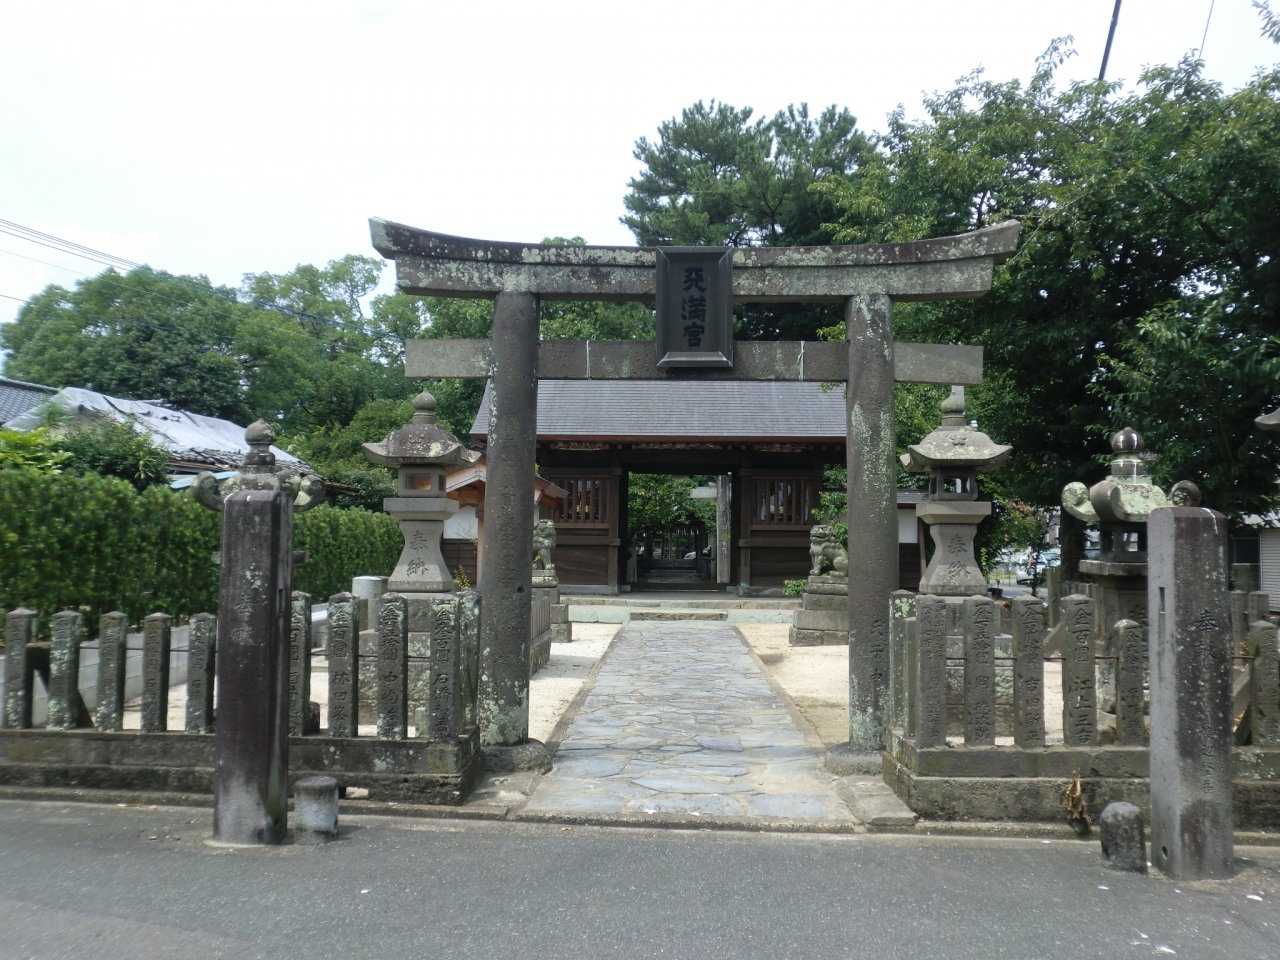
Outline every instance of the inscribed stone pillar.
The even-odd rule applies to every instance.
[[[1133,620],[1121,620],[1115,624],[1113,632],[1117,640],[1116,699],[1116,726],[1117,742],[1123,746],[1143,746],[1145,741],[1145,670],[1147,659],[1147,642],[1148,628]]]
[[[1257,746],[1274,746],[1280,743],[1280,653],[1277,649],[1277,627],[1267,621],[1256,621],[1251,626],[1248,639],[1249,655],[1253,658],[1250,667],[1250,700],[1252,708],[1252,745]]]
[[[171,615],[163,613],[154,613],[145,617],[143,625],[143,686],[141,700],[141,716],[140,727],[143,732],[161,732],[167,730],[171,648]]]
[[[346,592],[330,596],[328,610],[329,631],[328,638],[328,680],[329,686],[328,729],[330,737],[355,737],[358,733],[358,688],[359,678],[358,634],[360,599]]]
[[[532,294],[499,293],[495,299],[493,326],[493,373],[487,455],[487,478],[485,502],[485,544],[481,563],[485,604],[481,623],[479,713],[480,740],[485,747],[517,746],[528,740],[529,653],[532,593],[530,560],[533,544],[537,393],[538,299]]]
[[[475,726],[477,721],[477,696],[479,669],[479,652],[481,613],[482,608],[480,595],[475,590],[464,590],[458,593],[459,611],[460,695],[463,706],[461,721],[463,730]]]
[[[312,604],[310,595],[300,591],[293,591],[291,602],[289,653],[289,736],[304,736],[308,731],[308,717],[310,698],[311,652],[311,626]]]
[[[851,551],[848,572],[849,647],[849,750],[879,752],[885,747],[888,698],[890,594],[898,587],[895,434],[894,420],[892,303],[886,294],[851,297],[846,302],[846,339],[848,343],[848,379],[846,391],[848,543],[857,547]]]
[[[455,742],[460,732],[459,674],[460,639],[459,601],[452,596],[431,602],[431,632],[427,737],[434,742]]]
[[[287,827],[288,771],[288,645],[292,551],[293,497],[285,492],[259,490],[235,492],[224,500],[220,563],[214,787],[214,840],[234,844],[271,844],[283,842]]]
[[[217,618],[213,613],[199,613],[190,620],[188,631],[187,696],[185,722],[186,733],[212,733],[214,728],[214,693],[215,685]]]
[[[32,724],[32,708],[34,673],[28,658],[28,645],[35,641],[39,614],[26,608],[17,608],[6,616],[6,689],[4,708],[4,726],[8,728],[30,728]]]
[[[1087,595],[1073,594],[1060,601],[1064,629],[1061,641],[1062,658],[1063,716],[1064,742],[1066,746],[1094,746],[1097,742],[1097,701],[1094,645],[1096,636],[1095,613],[1095,601]]]
[[[99,620],[98,639],[99,656],[95,716],[95,726],[102,731],[118,731],[123,729],[124,693],[127,657],[128,616],[122,612],[114,611],[102,615]]]
[[[907,737],[914,738],[916,729],[916,712],[915,707],[917,666],[919,646],[919,628],[917,616],[912,616],[905,622],[906,642],[905,640],[904,677],[903,730]]]
[[[1227,522],[1221,514],[1203,507],[1173,507],[1154,510],[1148,519],[1149,606],[1152,622],[1150,645],[1150,725],[1151,857],[1155,866],[1175,881],[1230,876],[1233,863],[1231,660],[1226,558]]]
[[[47,706],[47,727],[51,729],[68,730],[76,727],[79,714],[80,701],[78,689],[80,644],[86,639],[83,613],[67,610],[55,614],[52,619],[52,634],[49,663],[49,684]]]
[[[905,706],[906,672],[905,663],[907,643],[907,620],[913,616],[915,611],[915,595],[912,591],[896,590],[891,595],[891,627],[889,657],[890,682],[889,687],[889,712],[888,723],[893,727],[901,727],[905,721]]]
[[[402,740],[407,738],[408,712],[408,605],[404,596],[388,592],[379,599],[377,612],[378,647],[377,670],[377,737],[386,740]]]
[[[990,597],[974,596],[964,599],[964,637],[965,659],[964,669],[965,713],[964,733],[966,746],[995,746],[995,636],[998,624],[995,602]]]
[[[943,598],[934,596],[921,596],[917,598],[916,629],[918,636],[918,650],[915,679],[916,693],[914,698],[916,711],[915,733],[917,748],[941,747],[946,745],[946,658],[947,636],[946,630],[947,604]]]
[[[1014,663],[1013,686],[1014,690],[1013,725],[1015,744],[1023,748],[1040,748],[1045,746],[1044,701],[1044,662],[1043,658],[1045,605],[1036,597],[1023,595],[1012,600],[1011,634]]]

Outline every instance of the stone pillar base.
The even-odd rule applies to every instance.
[[[794,610],[792,626],[789,631],[789,644],[795,646],[841,645],[848,644],[849,627],[847,591],[847,578],[832,574],[809,578],[800,608]]]
[[[543,743],[537,740],[530,739],[521,744],[510,746],[487,746],[483,748],[486,773],[508,773],[530,771],[541,773],[548,773],[552,767],[551,755]]]
[[[867,776],[879,776],[883,774],[884,760],[884,752],[853,749],[848,742],[839,744],[828,749],[824,764],[827,771],[838,776],[862,775]]]

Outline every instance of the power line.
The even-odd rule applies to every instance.
[[[0,218],[0,232],[33,243],[110,267],[131,271],[141,269],[144,265],[10,221]],[[343,330],[350,328],[359,333],[378,339],[385,337],[403,342],[404,338],[387,331],[379,331],[359,322],[338,320],[252,297],[247,304],[258,309],[272,311],[296,320],[304,320]],[[168,279],[176,284],[205,293],[211,293],[235,303],[243,303],[233,292],[221,290],[211,285],[168,273]]]
[[[1104,81],[1107,67],[1120,12],[1122,0],[1116,0],[1113,11],[1101,66],[1098,79],[1100,82]]]
[[[1207,34],[1216,2],[1216,0],[1210,0],[1210,5],[1200,47],[1198,53],[1198,59],[1203,61],[1204,57],[1204,49],[1207,38]]]

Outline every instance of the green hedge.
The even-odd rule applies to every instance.
[[[90,475],[49,474],[26,468],[0,469],[0,610],[24,606],[40,611],[46,626],[51,613],[71,608],[84,610],[93,633],[99,614],[119,608],[136,624],[149,612],[164,611],[182,620],[198,612],[216,610],[219,574],[211,556],[219,549],[220,515],[161,485],[139,493],[126,481]],[[309,561],[295,572],[294,586],[320,600],[349,587],[352,575],[389,575],[403,545],[396,522],[389,515],[323,506],[295,518],[295,549],[308,550]]]

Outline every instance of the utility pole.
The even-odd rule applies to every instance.
[[[1105,80],[1105,76],[1113,41],[1116,28],[1121,7],[1122,0],[1116,0],[1113,11],[1098,80],[1101,81]]]

